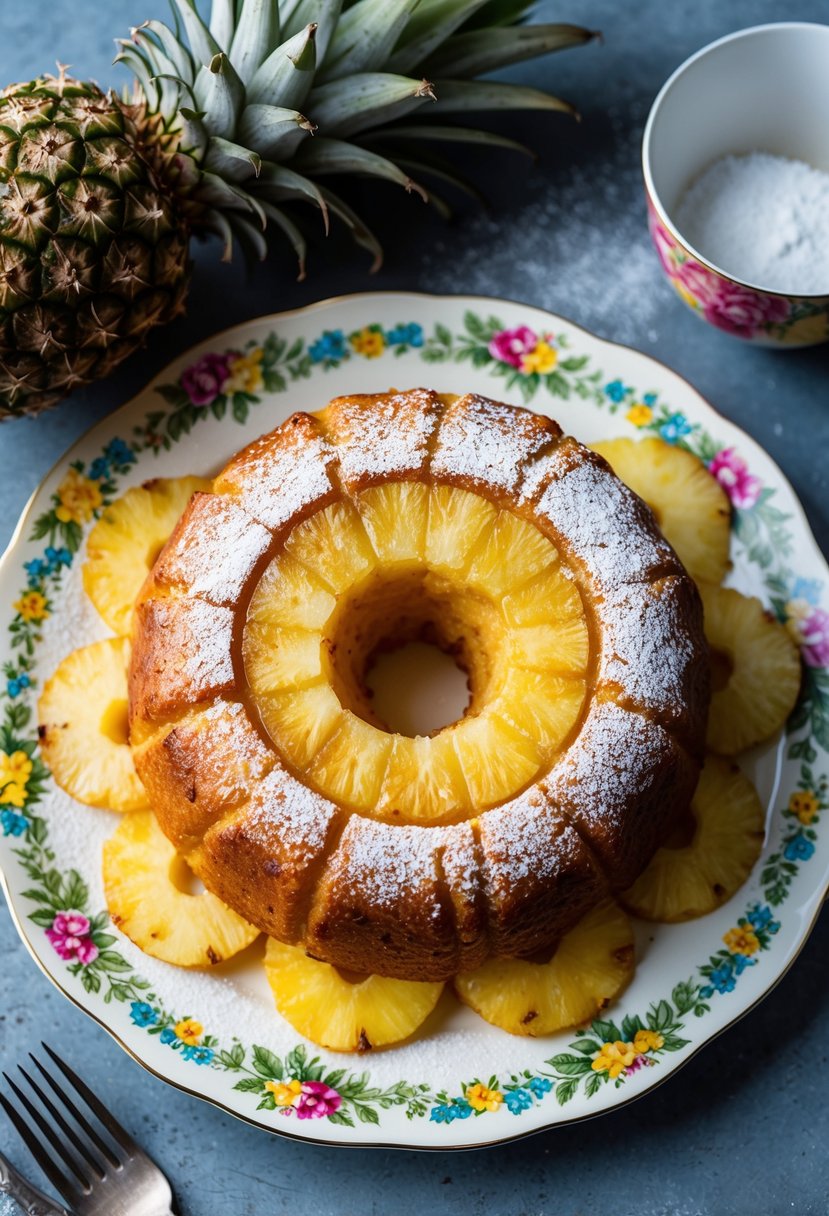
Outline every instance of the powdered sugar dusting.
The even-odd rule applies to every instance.
[[[244,830],[249,839],[266,847],[271,846],[276,835],[279,840],[281,851],[294,854],[297,858],[319,854],[324,847],[334,820],[339,814],[337,807],[322,796],[301,783],[281,766],[276,766],[257,786],[248,805],[244,818]]]
[[[531,502],[543,483],[545,475],[549,480],[535,503],[535,511],[545,518],[587,570],[600,589],[617,588],[626,583],[647,581],[660,566],[675,561],[673,552],[657,531],[655,525],[650,526],[639,501],[611,472],[589,459],[575,462],[559,476],[558,450],[541,459],[522,489],[522,500]]]
[[[553,431],[537,416],[475,394],[468,394],[448,406],[441,423],[431,465],[432,476],[438,479],[470,479],[477,485],[498,490],[508,494],[515,492],[520,480],[524,463],[542,449],[558,432],[557,428]]]
[[[253,518],[230,496],[196,495],[176,532],[175,540],[168,546],[155,566],[154,575],[158,585],[184,588],[192,595],[204,597],[218,604],[234,604],[257,562],[272,543],[271,533]]]
[[[408,392],[383,395],[367,406],[363,398],[341,398],[331,403],[326,412],[326,418],[335,435],[340,463],[340,478],[347,489],[358,488],[389,477],[413,476],[422,470],[427,460],[429,440],[437,424],[439,400],[432,391],[415,389]]]
[[[345,885],[359,890],[361,903],[388,909],[402,909],[406,900],[416,896],[419,902],[437,889],[439,848],[442,834],[441,829],[409,825],[392,826],[372,820],[353,817],[344,833],[337,852],[328,865],[332,873],[338,872]],[[436,911],[440,914],[440,904],[435,904]]]
[[[534,787],[501,807],[479,816],[481,846],[484,858],[483,867],[487,888],[497,898],[497,892],[511,892],[528,880],[544,882],[555,877],[560,871],[563,850],[576,844],[583,849],[577,837],[568,843],[567,836],[575,834],[545,794]]]
[[[131,693],[139,716],[155,717],[189,704],[197,704],[221,693],[229,693],[235,684],[231,651],[234,612],[230,609],[194,599],[149,600],[139,605],[136,614],[136,651],[140,645],[142,661],[131,686]]]

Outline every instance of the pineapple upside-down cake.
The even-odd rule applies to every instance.
[[[591,909],[632,884],[691,802],[702,759],[708,699],[708,657],[697,590],[644,503],[619,480],[605,461],[541,416],[474,395],[452,397],[421,389],[336,399],[317,415],[297,414],[234,457],[206,493],[196,493],[154,566],[136,605],[129,690],[131,742],[136,766],[162,829],[211,892],[257,928],[341,969],[409,980],[439,981],[479,967],[491,956],[530,957],[551,947]],[[471,703],[462,718],[427,737],[396,734],[377,716],[364,680],[377,650],[424,636],[454,655],[468,675]]]

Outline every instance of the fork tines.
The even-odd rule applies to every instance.
[[[120,1170],[129,1158],[141,1153],[133,1140],[80,1078],[46,1044],[42,1044],[44,1051],[102,1127],[103,1135],[50,1071],[32,1054],[30,1060],[41,1076],[37,1079],[20,1065],[19,1072],[29,1092],[4,1072],[4,1078],[20,1105],[16,1106],[0,1092],[0,1102],[45,1175],[71,1206],[76,1207],[109,1172]],[[57,1101],[45,1091],[44,1080]]]

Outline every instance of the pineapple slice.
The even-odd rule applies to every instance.
[[[646,869],[624,895],[624,902],[631,912],[647,920],[678,922],[705,915],[729,900],[746,880],[760,854],[764,840],[765,818],[763,807],[753,785],[736,765],[714,756],[706,759],[690,809],[690,824],[679,824],[673,837],[658,851]]]
[[[210,893],[190,894],[187,888],[192,882],[192,873],[161,830],[152,811],[143,811],[125,818],[103,848],[103,873],[105,897],[112,920],[135,945],[154,958],[183,967],[195,967],[216,964],[236,954],[254,941],[260,932]]]
[[[558,751],[578,720],[584,702],[586,687],[584,680],[561,677],[544,672],[537,672],[519,668],[510,668],[500,692],[492,704],[492,711],[520,730],[529,730],[533,737],[547,754]]]
[[[548,568],[529,582],[504,597],[501,603],[501,611],[508,624],[514,627],[532,626],[583,618],[584,610],[580,593],[575,583],[559,568]]]
[[[302,949],[269,939],[265,959],[266,972],[277,1009],[296,1031],[316,1044],[334,1051],[361,1052],[399,1042],[413,1034],[435,1008],[443,989],[443,983],[422,983],[375,976],[348,976],[330,964],[310,958]]]
[[[499,600],[506,592],[529,581],[541,571],[556,564],[558,560],[558,552],[552,544],[536,527],[508,511],[503,510],[498,513],[493,527],[486,532],[481,547],[477,550],[467,571],[466,579],[470,585]]]
[[[651,507],[663,533],[693,578],[719,584],[728,572],[731,507],[726,491],[707,470],[700,459],[688,451],[654,437],[640,441],[624,438],[604,441],[592,445],[593,449],[605,458],[619,477]]]
[[[424,553],[426,561],[432,570],[450,575],[463,575],[469,566],[479,540],[486,536],[495,523],[498,513],[488,501],[479,495],[443,484],[433,486],[431,490]]]
[[[786,628],[765,611],[759,600],[747,597],[732,589],[700,585],[703,603],[705,633],[711,649],[712,677],[712,695],[708,722],[707,743],[710,749],[723,755],[732,755],[771,737],[782,727],[795,705],[800,687],[801,671],[798,649]]]
[[[292,530],[285,543],[285,548],[294,558],[305,566],[336,595],[349,589],[377,566],[377,559],[357,511],[350,502],[337,502],[312,515]]]
[[[307,687],[273,695],[266,695],[258,699],[258,708],[264,725],[273,740],[287,758],[301,771],[306,770],[318,752],[341,724],[344,711],[330,684],[320,682]]]
[[[145,791],[134,768],[128,737],[128,705],[127,676],[130,648],[127,638],[112,638],[72,651],[61,663],[54,674],[46,682],[38,704],[39,735],[41,753],[57,784],[75,799],[88,805],[120,811],[133,811],[147,806]]]
[[[258,697],[288,689],[300,688],[319,681],[322,674],[322,633],[304,629],[278,627],[253,620],[247,623],[243,638],[243,658],[248,681],[254,693]]]
[[[212,483],[208,480],[189,476],[170,479],[156,479],[132,488],[106,508],[90,532],[87,543],[87,553],[82,572],[84,589],[106,624],[118,635],[129,636],[134,602],[150,570],[193,494],[198,491],[210,491]]]
[[[288,554],[284,552],[272,561],[258,583],[248,610],[248,619],[264,626],[321,630],[334,610],[336,599],[311,572]]]
[[[381,812],[401,811],[415,820],[440,820],[469,807],[469,799],[459,759],[453,746],[451,730],[445,730],[433,737],[395,735],[377,808]]]
[[[385,565],[398,562],[415,562],[423,559],[429,508],[429,488],[422,483],[402,482],[386,484],[369,489],[360,494],[355,501],[371,543],[381,563]]]
[[[548,961],[538,962],[501,958],[491,959],[476,971],[456,976],[454,984],[458,997],[488,1022],[516,1035],[539,1036],[551,1034],[585,1023],[593,1018],[628,985],[634,971],[634,933],[627,916],[612,900],[605,900],[592,910],[569,932],[563,936]]]
[[[489,707],[479,715],[466,718],[450,730],[473,808],[481,808],[497,804],[513,794],[530,780],[537,771],[541,760],[541,754],[535,741],[499,716]]]
[[[371,725],[348,710],[343,710],[340,724],[324,747],[315,756],[307,773],[329,797],[359,809],[371,810],[376,806],[386,769],[393,736]]]
[[[517,666],[559,674],[581,676],[586,672],[589,655],[589,634],[584,616],[542,625],[514,628],[508,635],[509,661]]]

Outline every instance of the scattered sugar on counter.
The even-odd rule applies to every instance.
[[[738,156],[727,156],[714,162],[693,182],[680,201],[675,218],[680,234],[704,257],[726,273],[763,289],[796,295],[829,294],[829,174],[796,160],[759,152]]]

